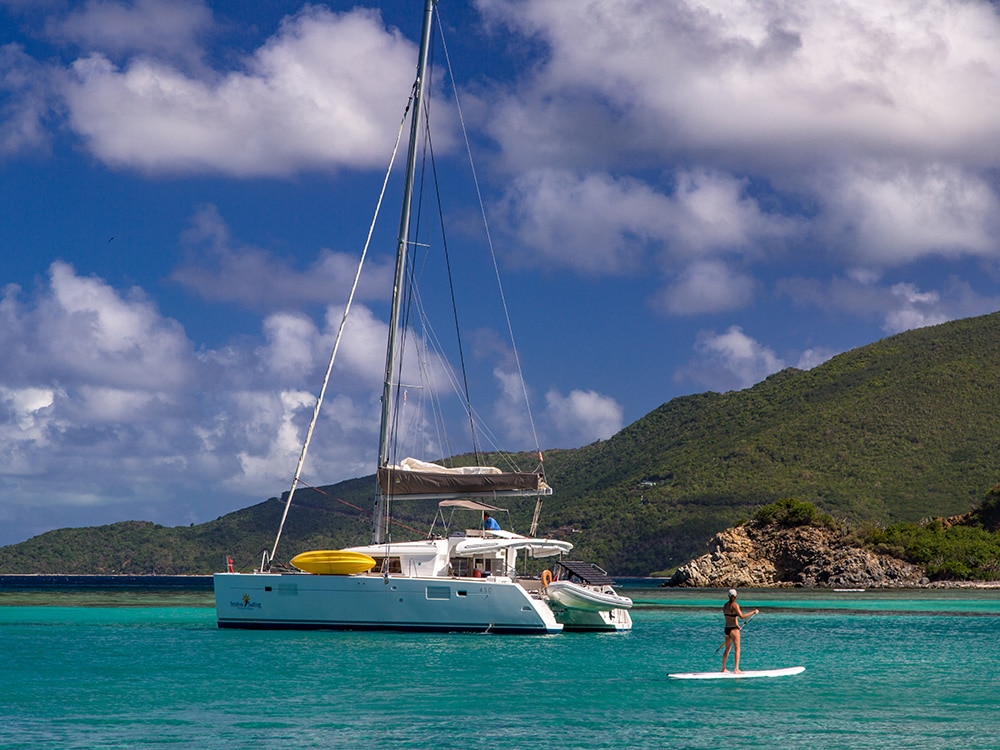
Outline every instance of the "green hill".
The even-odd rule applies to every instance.
[[[592,552],[616,571],[654,570],[674,565],[701,551],[708,535],[749,517],[755,507],[787,496],[810,502],[841,520],[888,523],[964,513],[981,501],[1000,475],[1000,422],[1000,315],[994,314],[900,334],[838,356],[811,371],[784,370],[749,390],[674,399],[602,443],[579,450],[563,476],[552,478],[560,489],[558,514],[574,514],[570,499],[585,498],[574,519],[588,531],[601,524],[607,529]]]
[[[1000,313],[902,333],[840,355],[808,372],[788,368],[748,390],[674,398],[609,439],[574,450],[555,450],[546,455],[547,476],[556,493],[544,503],[539,531],[568,539],[576,545],[574,556],[592,561],[619,575],[639,575],[676,566],[705,551],[705,543],[715,533],[749,518],[760,506],[788,497],[811,503],[840,520],[884,524],[965,513],[980,503],[1000,477]],[[134,522],[94,528],[57,530],[0,550],[0,572],[207,572],[219,569],[228,553],[243,567],[252,566],[263,549],[272,545],[282,505],[274,499],[199,526],[168,528]],[[303,549],[337,547],[368,541],[368,516],[341,501],[369,511],[374,480],[369,477],[297,494],[278,556],[286,558]],[[396,503],[397,517],[408,526],[426,530],[434,510]],[[514,530],[527,531],[532,507],[512,508]],[[400,526],[397,539],[414,537]]]

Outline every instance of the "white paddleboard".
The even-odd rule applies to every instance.
[[[668,677],[676,679],[736,679],[786,676],[799,674],[805,670],[805,666],[765,670],[751,670],[738,673],[717,671],[713,672],[679,673],[668,674]]]

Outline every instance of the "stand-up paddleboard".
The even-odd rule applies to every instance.
[[[290,559],[290,564],[304,572],[323,575],[348,575],[367,571],[377,563],[374,559],[362,553],[340,550],[316,550],[302,553]]]
[[[735,679],[788,676],[799,674],[805,670],[804,665],[795,667],[767,670],[756,670],[742,671],[738,673],[717,671],[713,672],[681,673],[668,674],[668,677],[676,679],[697,679],[701,680],[712,679]]]

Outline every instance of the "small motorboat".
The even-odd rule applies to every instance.
[[[633,603],[630,598],[621,596],[614,592],[582,585],[568,581],[554,581],[547,586],[547,594],[551,600],[566,608],[593,611],[609,611],[613,609],[630,609]]]
[[[545,571],[542,577],[542,593],[559,622],[563,623],[565,630],[590,631],[631,631],[632,621],[628,610],[633,606],[632,600],[617,593],[614,588],[614,582],[603,569],[591,563],[561,560],[555,564],[555,578],[550,571]]]

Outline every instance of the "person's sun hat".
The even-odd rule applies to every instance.
[[[728,594],[730,598],[736,598],[737,596],[737,591],[734,589],[729,589]]]

